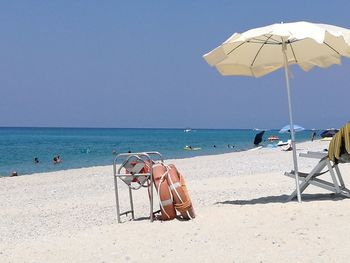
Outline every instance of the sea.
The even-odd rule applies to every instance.
[[[255,136],[259,131],[252,129],[193,129],[186,133],[183,129],[142,129],[120,128],[9,128],[0,128],[0,176],[9,176],[14,170],[19,175],[95,166],[112,164],[113,152],[119,153],[132,152],[159,151],[165,159],[187,158],[195,156],[219,154],[238,151],[244,151],[254,147],[253,142]],[[267,139],[269,135],[276,135],[281,140],[285,141],[289,138],[289,134],[280,134],[277,129],[266,130],[261,146],[266,147],[276,147],[277,142],[270,143]],[[312,131],[306,130],[296,133],[296,141],[302,141],[310,140]],[[53,157],[59,155],[61,162],[53,165]],[[197,150],[184,150],[185,145]],[[33,162],[36,157],[40,161],[37,163]]]

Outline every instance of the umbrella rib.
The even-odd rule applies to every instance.
[[[266,34],[261,36],[261,37],[265,37],[267,39],[252,38],[252,40],[254,40],[254,41],[248,40],[250,41],[248,42],[255,43],[262,43],[275,44],[279,44],[281,43],[277,40],[271,37],[274,35],[269,34],[271,35]],[[269,40],[273,40],[275,42],[266,42]],[[253,42],[255,41],[256,41],[257,42]]]
[[[244,44],[248,43],[246,42],[242,42],[242,43],[238,45],[238,46],[234,48],[229,52],[226,54],[229,55],[238,48]]]
[[[271,35],[268,37],[265,34],[264,36],[268,38],[267,39],[264,41],[265,40],[261,40],[254,38],[251,40],[249,40],[245,42],[243,42],[237,46],[227,53],[227,55],[229,55],[234,51],[244,44],[249,43],[254,43],[258,44],[262,43],[263,45],[266,44],[275,44],[277,45],[282,44],[276,40],[270,37],[272,37],[272,35]],[[274,43],[268,43],[269,42],[267,41],[271,39],[276,42]],[[251,41],[254,40],[256,41]]]
[[[278,40],[271,37],[273,36],[271,34],[270,39],[276,42],[276,44],[280,44],[282,43]]]
[[[257,52],[251,64],[251,68],[252,67],[256,60],[256,59],[264,45],[265,45],[272,36],[273,35],[269,36],[266,40],[261,46]]]
[[[258,44],[261,43],[265,43],[269,45],[282,45],[282,42],[277,40],[277,39],[272,38],[273,34],[272,36],[271,34],[268,40],[270,41],[264,40],[262,40],[257,38],[253,38],[247,41],[249,43],[254,43]],[[296,39],[294,40],[290,40],[286,41],[286,45],[287,44],[293,43],[301,40]],[[266,35],[263,36],[267,37]]]
[[[289,43],[292,51],[292,53],[296,63],[298,63],[298,61],[295,55],[295,54],[292,44],[294,42],[291,42]]]
[[[256,40],[254,41],[250,40],[246,42],[248,43],[261,44],[276,45],[281,45],[281,43],[275,42],[268,42],[261,40]]]
[[[334,48],[324,41],[324,44],[327,46],[339,55],[341,54]]]

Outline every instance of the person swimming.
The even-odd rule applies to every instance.
[[[15,171],[13,171],[10,175],[10,177],[18,176],[18,173]]]
[[[53,163],[56,164],[60,163],[61,162],[60,157],[59,155],[55,156],[53,158]]]

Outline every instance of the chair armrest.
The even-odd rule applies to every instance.
[[[327,156],[329,154],[326,152],[313,152],[309,151],[306,153],[300,153],[299,156],[302,157],[310,158],[321,159]]]

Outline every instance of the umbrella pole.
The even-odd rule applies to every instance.
[[[298,171],[297,156],[296,151],[295,134],[293,122],[292,109],[291,96],[289,80],[289,74],[287,57],[286,52],[286,44],[284,41],[282,44],[282,48],[284,59],[284,63],[285,75],[287,92],[288,98],[289,115],[290,125],[291,137],[293,156],[295,179],[296,185],[297,197],[299,204],[301,201],[301,197],[299,180]]]

